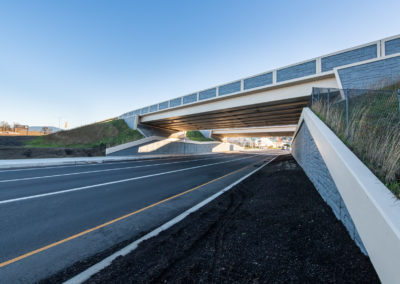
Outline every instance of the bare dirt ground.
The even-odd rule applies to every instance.
[[[9,146],[24,146],[26,142],[27,142],[36,138],[36,136],[0,136],[0,147]]]
[[[26,147],[25,144],[26,142],[36,138],[35,136],[0,136],[0,159],[16,159],[39,158],[50,158],[73,157],[82,157],[101,156],[105,156],[105,149],[100,147],[94,148],[53,148],[55,147],[47,148],[42,148]]]
[[[336,219],[330,208],[321,198],[312,184],[291,156],[287,155],[281,157],[229,191],[160,235],[144,242],[133,252],[124,257],[119,257],[108,267],[87,281],[87,283],[280,283],[380,283],[368,256],[363,255],[351,239],[342,223]],[[77,264],[47,280],[43,283],[57,283],[67,279],[113,251],[109,251]]]

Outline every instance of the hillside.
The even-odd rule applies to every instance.
[[[313,102],[311,108],[321,120],[325,122],[336,134],[373,173],[393,192],[396,197],[400,199],[400,131],[399,100],[397,91],[400,86],[400,81],[397,83],[379,90],[346,90],[348,99],[348,108],[346,117],[346,105],[339,92],[336,92],[336,96],[331,96],[328,102],[326,93],[321,94],[319,100]]]
[[[187,138],[193,141],[202,142],[211,141],[215,141],[212,139],[204,137],[202,133],[199,131],[187,131],[186,134]]]
[[[142,134],[136,130],[129,129],[124,120],[114,120],[108,122],[92,124],[66,131],[60,131],[49,135],[37,137],[36,139],[27,142],[26,146],[35,147],[83,147],[87,148],[102,147],[109,147],[143,138]]]

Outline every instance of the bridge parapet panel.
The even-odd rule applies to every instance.
[[[241,91],[241,81],[235,81],[237,82],[230,83],[219,87],[218,90],[218,94],[219,96],[224,95]]]
[[[165,102],[163,102],[159,104],[159,110],[167,109],[169,106],[169,102],[167,101]]]
[[[170,100],[170,107],[174,107],[179,106],[182,104],[182,98],[180,98],[182,97]]]
[[[277,82],[280,82],[298,78],[316,74],[316,60],[312,60],[314,61],[311,61],[292,66],[282,69],[278,70],[277,73]]]
[[[245,90],[254,88],[268,85],[272,84],[272,72],[271,72],[256,76],[250,78],[244,79],[244,88]]]
[[[400,38],[395,39],[389,40],[385,42],[385,55],[391,55],[396,53],[400,53]]]
[[[374,44],[352,50],[340,53],[325,57],[322,57],[321,61],[322,67],[322,72],[329,71],[336,67],[342,66],[353,63],[367,60],[372,59],[377,57],[377,44]]]
[[[199,100],[203,100],[208,99],[215,97],[216,97],[216,88],[211,88],[213,89],[209,89],[204,91],[199,92]]]
[[[191,94],[183,97],[183,104],[187,104],[192,103],[197,101],[197,93],[193,93],[195,94]]]

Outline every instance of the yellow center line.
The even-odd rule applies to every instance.
[[[12,259],[0,263],[0,267],[3,267],[33,255],[64,243],[77,238],[104,227],[129,217],[166,202],[193,191],[207,185],[217,181],[225,177],[229,176],[242,170],[249,166],[246,166],[227,174],[212,180],[190,189],[157,202],[140,209],[127,214],[92,228],[86,230],[56,242],[50,244],[40,248],[24,254]]]

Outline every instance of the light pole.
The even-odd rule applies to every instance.
[[[62,117],[58,117],[58,128],[61,129],[61,121]]]

